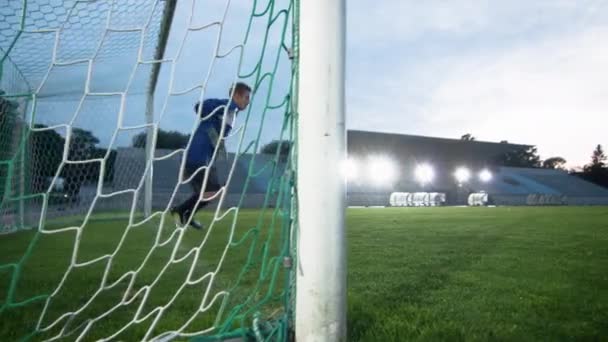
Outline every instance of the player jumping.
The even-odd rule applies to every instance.
[[[250,102],[251,89],[246,83],[239,82],[229,89],[230,99],[208,99],[203,101],[201,109],[200,103],[196,103],[194,110],[198,114],[200,109],[200,118],[206,118],[200,122],[193,136],[190,147],[186,152],[185,179],[195,175],[190,182],[194,193],[180,205],[171,208],[171,214],[178,215],[179,222],[183,225],[187,223],[189,218],[211,201],[207,200],[199,200],[203,185],[205,173],[209,173],[203,198],[209,198],[219,191],[224,184],[220,184],[214,164],[210,165],[213,154],[216,148],[223,149],[223,138],[230,133],[237,112],[246,109]],[[203,225],[192,218],[189,225],[196,229],[202,229]],[[225,123],[223,135],[220,136],[223,121]],[[197,171],[206,166],[207,168]],[[224,114],[227,118],[223,120]]]

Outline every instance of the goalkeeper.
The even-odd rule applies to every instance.
[[[176,215],[183,227],[190,217],[210,202],[209,200],[199,200],[201,192],[204,191],[203,198],[209,198],[219,191],[223,185],[219,182],[215,167],[212,163],[212,159],[215,149],[225,150],[223,140],[231,131],[237,111],[242,111],[249,105],[250,101],[251,88],[246,83],[238,82],[231,87],[229,91],[230,99],[207,99],[203,101],[201,109],[200,103],[196,103],[194,110],[204,120],[200,122],[193,136],[190,146],[186,151],[185,178],[189,178],[194,175],[190,182],[194,193],[180,205],[171,208],[171,215]],[[199,230],[203,228],[201,223],[192,218],[190,226]],[[209,173],[205,189],[202,188],[206,173]],[[220,136],[223,123],[224,127],[224,134]]]

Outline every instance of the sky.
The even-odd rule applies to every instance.
[[[608,10],[608,0],[521,0],[499,1],[467,0],[439,1],[384,0],[373,4],[364,0],[348,0],[347,5],[346,116],[349,129],[456,138],[468,133],[483,141],[500,141],[536,145],[542,159],[561,155],[571,167],[586,165],[597,143],[608,147]],[[292,45],[289,32],[281,39],[284,18],[274,21],[270,27],[266,48],[262,49],[269,15],[261,15],[253,20],[246,45],[239,47],[247,33],[252,1],[232,0],[226,12],[226,1],[201,1],[179,0],[164,58],[176,61],[175,68],[166,62],[161,70],[154,103],[155,117],[160,128],[188,133],[197,125],[192,106],[201,97],[226,97],[229,85],[238,78],[251,73],[263,53],[262,71],[274,74],[255,85],[255,77],[245,77],[245,81],[256,86],[256,94],[248,112],[238,116],[237,127],[243,127],[244,145],[260,137],[260,144],[280,138],[284,107],[267,109],[281,104],[288,92],[290,61],[280,44]],[[131,92],[125,104],[125,112],[121,119],[116,115],[121,109],[120,97],[89,97],[74,116],[87,76],[87,62],[52,67],[48,77],[40,89],[38,108],[38,121],[45,124],[70,123],[94,131],[104,146],[110,144],[117,127],[115,146],[128,145],[134,135],[144,130],[127,128],[145,123],[145,98],[140,90]],[[144,85],[149,65],[137,64],[137,49],[125,50],[125,42],[139,39],[136,32],[111,32],[101,35],[107,29],[102,10],[98,8],[87,13],[97,13],[84,38],[70,50],[69,45],[82,30],[76,25],[73,35],[68,24],[61,33],[56,56],[75,54],[85,57],[100,45],[100,57],[119,49],[124,53],[118,61],[96,60],[90,78],[90,92],[124,91],[133,69]],[[50,61],[52,57],[54,33],[24,34],[22,52]],[[143,24],[149,16],[139,9],[133,20],[129,12],[110,24],[128,28]],[[229,149],[237,149],[239,130],[228,140]],[[50,96],[59,90],[72,94],[71,98]],[[262,13],[267,2],[258,0],[256,13]],[[285,7],[287,0],[276,0],[276,9]],[[38,73],[37,80],[42,82],[44,73]],[[104,37],[101,45],[94,37]],[[81,6],[97,5],[83,2]]]
[[[372,6],[366,1],[348,1],[347,112],[348,128],[453,138],[469,133],[483,141],[502,141],[536,145],[542,158],[562,155],[571,167],[585,165],[597,143],[608,147],[608,27],[608,1],[513,0],[507,1],[419,1],[385,0]]]

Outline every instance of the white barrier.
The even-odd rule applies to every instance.
[[[443,205],[446,201],[446,197],[445,193],[439,193],[435,192],[429,194],[429,205],[432,206],[439,206]]]
[[[413,193],[406,193],[406,199],[405,206],[413,206],[414,204],[414,198]]]
[[[468,197],[467,201],[469,206],[484,206],[488,205],[489,198],[487,193],[471,193]]]
[[[590,204],[606,204],[606,199],[598,200],[594,198],[574,199],[570,199],[565,195],[532,193],[527,195],[518,195],[510,196],[492,195],[492,204],[501,205],[510,205],[549,206],[575,204],[573,205]],[[438,206],[445,205],[446,199],[446,193],[434,193],[420,192],[415,193],[401,192],[395,192],[390,195],[389,202],[392,207],[409,207]],[[489,204],[490,199],[488,193],[481,192],[479,193],[471,193],[467,199],[468,206],[485,206]]]
[[[424,192],[418,192],[413,194],[413,206],[415,207],[424,206],[427,201],[428,193]]]
[[[395,192],[390,194],[389,200],[389,204],[396,207],[405,206],[409,207],[414,206],[418,207],[421,206],[440,206],[444,204],[446,200],[446,196],[445,193],[433,193],[421,192],[413,193]]]
[[[389,200],[389,202],[390,206],[400,206],[401,194],[402,193],[391,193]]]

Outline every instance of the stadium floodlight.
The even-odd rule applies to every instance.
[[[470,177],[471,177],[471,173],[468,168],[464,167],[461,167],[457,168],[454,174],[455,177],[459,184],[461,184],[469,181]]]
[[[433,167],[430,165],[425,163],[417,166],[415,170],[415,176],[417,181],[423,185],[432,182],[434,178],[435,174]]]
[[[368,173],[370,178],[374,184],[379,185],[385,185],[390,184],[396,179],[397,175],[397,168],[394,162],[390,158],[383,156],[370,156],[368,160]]]
[[[479,179],[483,182],[489,182],[492,178],[492,173],[487,169],[483,169],[479,174]]]
[[[358,174],[358,167],[357,163],[355,159],[348,157],[345,161],[343,165],[343,170],[344,174],[346,177],[347,181],[352,181],[357,179],[359,175]]]

